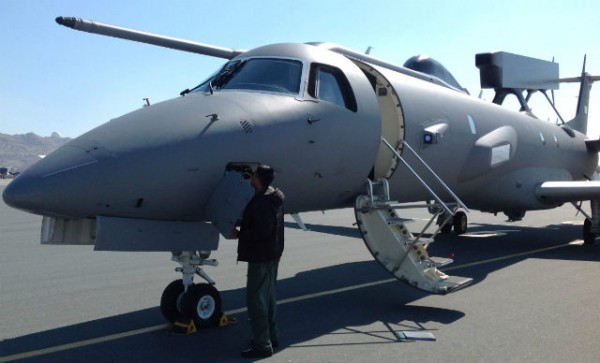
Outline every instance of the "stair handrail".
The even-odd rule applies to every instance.
[[[400,155],[394,148],[386,139],[382,137],[381,139],[401,162],[407,167],[419,181],[427,190],[442,207],[449,214],[453,215],[452,211],[442,200],[429,186],[419,175]]]
[[[401,162],[405,165],[436,200],[444,209],[448,214],[453,215],[454,214],[435,192],[433,190],[418,174],[410,165],[384,137],[380,137],[384,143]],[[447,185],[431,168],[415,151],[405,140],[401,140],[401,143],[408,148],[421,163],[436,179],[454,200],[455,202],[467,212],[471,212],[468,208],[452,190]]]
[[[433,170],[415,151],[405,140],[401,140],[402,144],[408,148],[413,154],[429,171],[438,181],[443,187],[450,195],[466,212],[471,212],[468,208],[462,201],[448,186]]]

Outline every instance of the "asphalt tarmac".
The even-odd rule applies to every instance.
[[[429,250],[431,255],[445,257],[453,255],[455,260],[445,273],[474,278],[474,285],[446,296],[427,294],[394,280],[373,260],[355,228],[352,209],[302,214],[310,232],[300,231],[290,217],[286,223],[286,249],[281,262],[278,288],[281,345],[269,362],[600,362],[600,246],[581,246],[580,241],[582,215],[576,216],[571,205],[549,211],[529,212],[523,221],[509,224],[504,216],[473,212],[469,214],[469,234],[439,236]],[[224,309],[240,320],[238,324],[220,328],[208,328],[190,336],[169,336],[158,306],[164,286],[178,277],[168,253],[148,253],[94,252],[91,246],[43,246],[38,243],[41,217],[14,210],[0,202],[0,362],[240,362],[239,352],[248,345],[250,336],[244,304],[245,263],[236,263],[236,242],[222,240],[219,250],[212,255],[220,261],[218,268],[206,267],[222,294]],[[437,341],[400,342],[394,331],[426,330],[433,333]],[[402,216],[418,218],[415,227],[424,223],[427,211],[405,210]]]

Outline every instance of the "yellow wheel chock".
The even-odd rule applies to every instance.
[[[172,329],[168,332],[172,335],[181,336],[189,335],[193,334],[197,332],[197,328],[195,324],[193,319],[189,319],[189,323],[187,319],[180,319],[175,321],[172,327]],[[222,313],[218,324],[220,328],[237,323],[237,318],[229,317],[226,313]]]
[[[171,335],[178,335],[176,336],[185,335],[189,335],[193,334],[197,332],[197,329],[193,319],[189,319],[189,323],[179,320],[174,323],[172,328],[170,332]]]
[[[227,314],[223,313],[222,312],[219,323],[219,327],[224,327],[232,324],[236,324],[237,323],[237,319],[232,317],[229,317]]]

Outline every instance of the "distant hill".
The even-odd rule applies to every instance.
[[[30,133],[17,135],[11,135],[0,133],[0,167],[6,167],[10,170],[15,171],[21,171],[33,163],[37,159],[39,159],[39,155],[47,155],[72,139],[69,138],[62,138],[58,133],[54,133],[49,137],[45,137],[39,136],[34,133]]]

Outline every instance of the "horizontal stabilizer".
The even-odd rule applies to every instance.
[[[582,77],[578,76],[577,77],[573,77],[561,78],[559,80],[560,83],[578,83],[582,81]],[[596,81],[600,80],[600,76],[594,76],[588,75],[585,77],[589,79],[588,80],[593,82]]]
[[[572,202],[584,200],[600,199],[600,181],[552,181],[548,182],[545,182],[538,186],[535,191],[537,197],[542,201],[548,203],[557,203]]]

